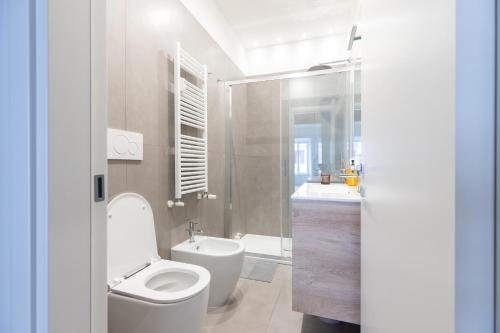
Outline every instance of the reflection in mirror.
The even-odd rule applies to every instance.
[[[319,181],[321,173],[333,175],[333,181],[340,182],[339,170],[347,167],[352,159],[359,163],[361,148],[360,70],[354,71],[346,71],[317,76],[295,78],[282,81],[282,105],[283,113],[288,115],[289,123],[288,129],[291,163],[290,167],[294,172],[294,177],[290,177],[292,191],[309,181]]]

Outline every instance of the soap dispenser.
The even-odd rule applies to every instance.
[[[346,184],[350,186],[358,186],[359,180],[359,176],[357,171],[356,168],[354,159],[352,159],[351,162],[350,167],[346,170],[347,172],[345,173],[349,175],[348,176],[346,179]]]

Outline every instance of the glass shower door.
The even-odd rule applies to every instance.
[[[359,159],[360,149],[360,112],[354,112],[356,104],[360,110],[354,91],[356,86],[355,77],[359,78],[359,71],[347,70],[328,74],[313,76],[285,79],[281,81],[282,125],[282,153],[288,174],[284,177],[282,186],[283,198],[282,206],[283,210],[283,255],[291,254],[293,240],[292,225],[291,196],[299,187],[308,182],[319,182],[321,173],[332,174],[332,182],[342,182],[338,171],[344,167],[353,159]]]
[[[229,237],[241,238],[245,245],[247,254],[264,257],[275,258],[282,258],[282,193],[281,189],[282,179],[281,134],[281,115],[280,84],[279,80],[249,83],[233,84],[230,90],[230,110],[229,120],[230,132],[228,156],[231,164],[230,169],[231,187],[230,192],[231,202],[228,217],[231,221],[231,229]]]
[[[343,181],[336,177],[336,172],[352,159],[352,144],[353,120],[350,72],[345,71],[323,75],[290,79],[282,81],[282,98],[283,112],[288,114],[289,139],[288,137],[289,156],[294,156],[288,167],[294,172],[289,179],[289,190],[291,194],[306,182],[319,182],[320,173],[328,173],[334,176],[333,181]]]
[[[233,84],[228,92],[230,97],[227,154],[229,162],[229,208],[226,220],[228,226],[227,237],[240,238],[245,243],[247,254],[277,259],[292,258],[293,244],[291,213],[291,195],[306,182],[318,182],[321,172],[326,172],[334,175],[352,159],[357,159],[360,152],[359,115],[355,116],[355,71],[347,70],[321,75]],[[333,181],[341,182],[342,178],[334,177]]]

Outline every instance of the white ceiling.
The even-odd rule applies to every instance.
[[[253,48],[292,42],[338,34],[346,34],[354,23],[358,2],[357,0],[214,0],[220,11],[234,30],[244,48]]]

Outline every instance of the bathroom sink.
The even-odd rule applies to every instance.
[[[244,246],[242,242],[238,240],[201,236],[195,236],[195,243],[187,240],[171,249],[172,260],[198,265],[203,267],[210,271],[211,276],[209,302],[209,307],[216,307],[224,305],[228,300],[232,293],[240,276],[243,263],[244,253]]]
[[[337,184],[333,183],[328,185],[325,185],[317,183],[305,183],[299,187],[291,197],[294,200],[317,200],[321,201],[344,202],[360,202],[361,198],[360,194],[355,187],[352,187],[345,184]]]

